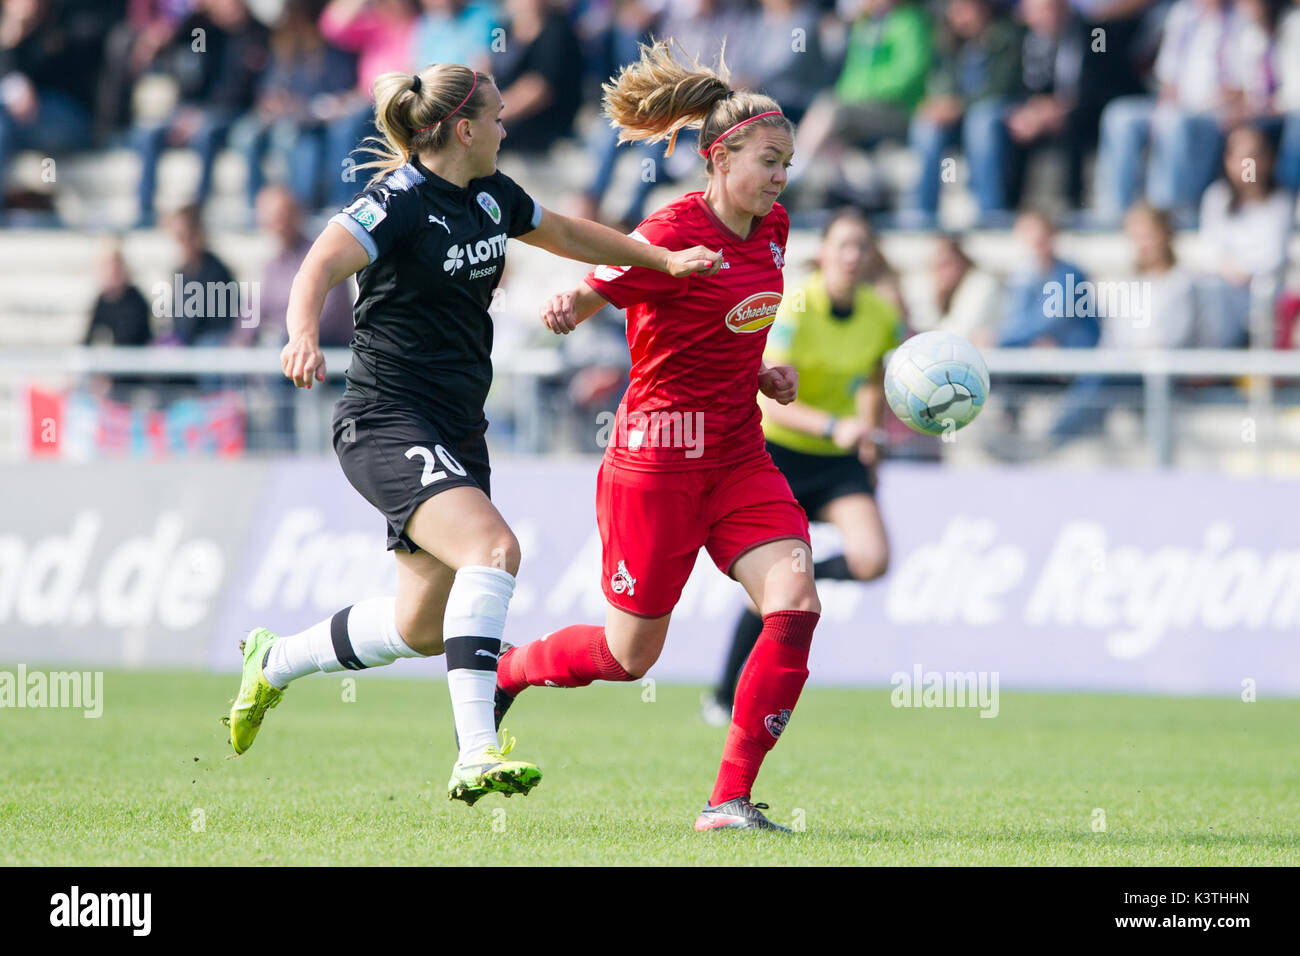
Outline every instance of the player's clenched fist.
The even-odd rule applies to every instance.
[[[790,404],[796,398],[798,374],[792,366],[776,366],[762,369],[759,374],[759,388],[764,395],[775,400],[781,404]]]
[[[721,254],[702,245],[697,245],[688,249],[670,252],[667,258],[667,272],[675,277],[684,277],[694,274],[713,275],[720,269],[723,261]]]
[[[299,338],[290,340],[284,347],[281,354],[282,371],[286,377],[290,378],[297,387],[311,388],[314,380],[324,382],[326,370],[324,357],[317,342]]]
[[[571,291],[551,296],[543,305],[541,309],[541,318],[548,329],[557,334],[566,334],[574,330],[579,323],[575,306],[576,293]]]

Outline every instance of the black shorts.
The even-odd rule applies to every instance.
[[[854,494],[874,495],[875,483],[873,471],[863,465],[856,455],[822,455],[799,452],[769,441],[765,443],[774,463],[785,476],[795,497],[810,520],[817,520],[817,515],[826,504],[838,498]]]
[[[408,405],[367,401],[345,396],[335,406],[333,429],[334,446],[347,480],[387,518],[388,550],[419,551],[419,547],[405,534],[405,526],[420,503],[442,491],[459,486],[477,487],[490,497],[490,470],[485,434],[487,424],[469,433],[449,432]]]

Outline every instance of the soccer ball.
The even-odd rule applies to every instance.
[[[941,434],[962,428],[975,418],[983,407],[990,385],[988,372],[981,354],[971,343],[957,335],[940,331],[929,331],[911,337],[896,349],[887,366],[884,383],[885,396],[895,415],[910,428],[922,433]]]

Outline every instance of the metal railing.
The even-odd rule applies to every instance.
[[[1249,416],[1263,422],[1277,410],[1274,379],[1300,380],[1300,351],[1258,349],[1125,351],[1101,349],[1029,349],[987,349],[983,353],[991,375],[1004,379],[1055,377],[1071,379],[1087,376],[1120,376],[1141,378],[1144,430],[1153,463],[1171,465],[1174,455],[1174,389],[1177,382],[1188,379],[1243,380]],[[274,378],[280,375],[278,348],[146,348],[74,347],[49,349],[20,349],[0,352],[0,380],[98,375],[173,376],[257,376]],[[537,396],[540,380],[565,372],[565,359],[552,349],[518,351],[495,365],[497,380],[512,380],[510,405],[515,419],[516,449],[526,452],[543,450],[545,425]],[[324,450],[331,409],[322,390],[299,390],[295,400],[299,436],[320,436],[318,448],[309,441],[303,450]],[[349,349],[327,349],[325,355],[328,380],[339,380],[345,373],[350,357]]]

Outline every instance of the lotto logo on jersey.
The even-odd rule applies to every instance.
[[[762,292],[753,294],[732,308],[725,318],[726,326],[735,333],[753,333],[766,328],[773,323],[782,299],[781,293],[769,292]]]
[[[443,268],[448,273],[454,275],[467,259],[470,265],[477,265],[487,260],[504,256],[507,236],[504,232],[484,240],[480,240],[476,243],[453,244],[447,250]]]

